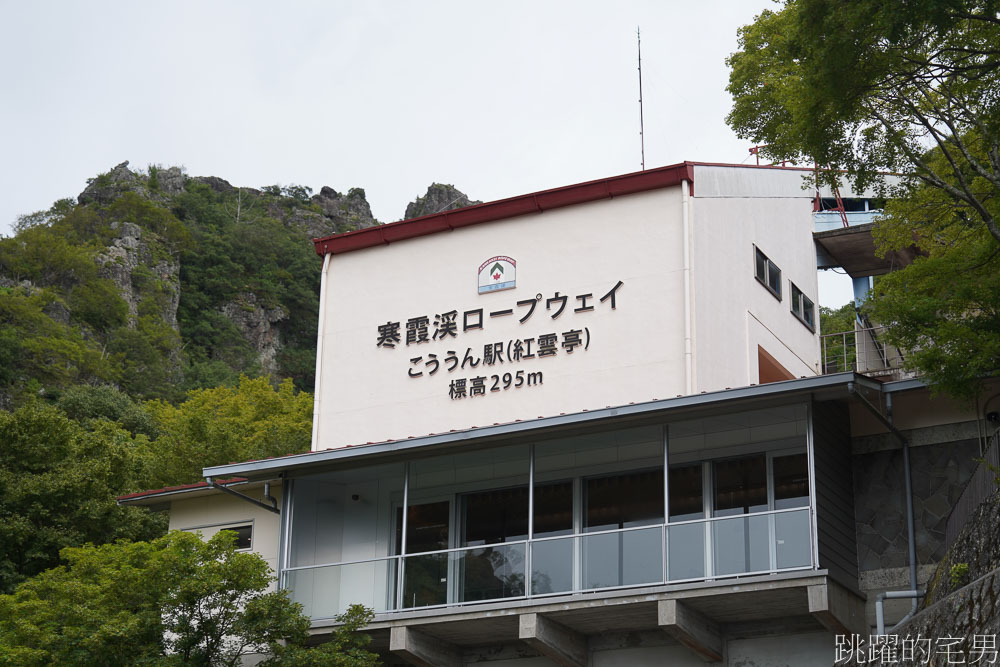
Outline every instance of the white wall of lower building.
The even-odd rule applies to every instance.
[[[277,514],[221,492],[171,501],[169,529],[200,533],[204,539],[209,539],[221,530],[251,523],[253,527],[251,551],[260,555],[275,573],[278,565],[279,519]],[[261,500],[263,492],[260,488],[250,489],[235,487],[240,491]],[[281,503],[280,485],[271,486],[271,494]]]

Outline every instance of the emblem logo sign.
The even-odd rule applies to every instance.
[[[478,278],[478,292],[482,294],[495,291],[515,288],[516,260],[506,256],[495,256],[487,260],[479,267]]]

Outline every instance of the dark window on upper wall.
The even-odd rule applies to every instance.
[[[767,288],[779,301],[782,299],[781,284],[781,271],[760,249],[755,246],[755,276],[759,282]]]
[[[661,523],[663,519],[664,499],[662,470],[648,470],[617,475],[585,479],[585,531],[590,532],[623,528]]]
[[[252,545],[252,525],[248,524],[225,529],[235,532],[237,536],[236,543],[236,549],[250,549]]]
[[[814,302],[805,295],[794,283],[790,282],[791,294],[791,302],[790,307],[793,314],[812,331],[815,331],[815,311]]]

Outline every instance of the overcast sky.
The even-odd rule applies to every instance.
[[[452,183],[472,198],[486,201],[640,169],[636,28],[641,26],[646,167],[689,161],[749,162],[748,142],[737,139],[723,121],[730,108],[725,57],[737,49],[736,29],[775,4],[766,0],[611,2],[582,1],[548,2],[346,2],[33,2],[0,0],[0,234],[7,234],[17,215],[47,208],[55,199],[77,196],[90,178],[127,159],[134,170],[151,164],[184,166],[189,175],[217,175],[236,185],[300,184],[312,187],[364,188],[375,216],[383,222],[401,219],[407,203],[425,192],[431,182]],[[850,299],[850,283],[821,278],[820,303],[836,306]]]

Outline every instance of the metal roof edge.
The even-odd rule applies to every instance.
[[[853,371],[835,374],[816,376],[704,393],[529,420],[511,422],[497,425],[372,444],[341,447],[263,460],[207,467],[202,470],[205,477],[240,476],[255,478],[312,465],[374,455],[406,451],[437,445],[482,439],[493,436],[508,435],[567,425],[588,423],[616,417],[635,416],[742,400],[809,392],[829,388],[855,380],[858,376]]]
[[[117,505],[138,504],[145,504],[145,501],[178,495],[184,495],[192,493],[218,492],[216,488],[203,481],[197,483],[138,492],[123,495],[116,498]],[[255,483],[245,479],[237,480],[224,480],[219,483],[227,487],[246,485]]]

